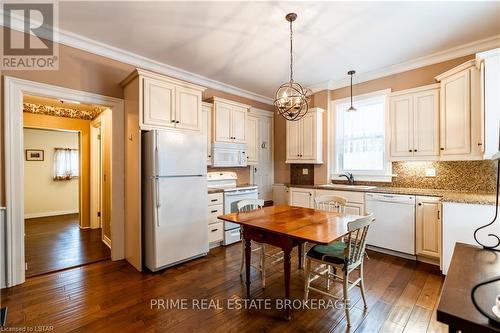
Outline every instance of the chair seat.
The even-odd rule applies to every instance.
[[[313,247],[308,251],[307,256],[319,260],[339,265],[344,265],[346,260],[344,250],[346,248],[346,244],[340,241],[336,241],[328,245],[317,245]]]

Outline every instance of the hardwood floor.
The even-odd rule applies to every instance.
[[[351,330],[347,330],[342,309],[301,309],[292,311],[292,321],[285,321],[281,310],[250,309],[242,310],[228,309],[226,299],[239,299],[245,295],[245,286],[239,277],[241,245],[235,244],[225,248],[215,248],[205,257],[156,273],[139,273],[124,261],[104,261],[69,270],[28,279],[25,284],[1,291],[2,306],[9,306],[8,326],[19,326],[51,325],[56,332],[190,332],[416,332],[447,332],[447,327],[435,321],[435,311],[443,279],[436,268],[429,265],[372,252],[365,265],[368,311],[364,312],[358,288],[352,290]],[[273,306],[275,300],[283,296],[283,270],[281,264],[268,269],[267,286],[265,290],[261,289],[257,272],[252,270],[252,298],[271,298]],[[297,269],[297,260],[295,252],[292,263],[291,296],[295,299],[303,299],[303,271]],[[188,299],[187,309],[150,309],[151,299]],[[191,307],[193,300],[202,298],[220,300],[222,309],[197,310]],[[310,298],[327,299],[318,294],[311,293]]]
[[[28,267],[26,272],[26,276],[33,276],[94,262],[110,258],[110,249],[101,241],[101,229],[79,229],[78,214],[55,216],[30,219],[25,219],[25,254]]]

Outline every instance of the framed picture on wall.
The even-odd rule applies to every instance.
[[[28,149],[25,150],[25,155],[26,161],[44,161],[44,150]]]

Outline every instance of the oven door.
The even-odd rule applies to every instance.
[[[237,212],[237,202],[244,199],[258,199],[258,189],[247,189],[245,190],[238,190],[228,191],[224,192],[224,214],[227,214]],[[229,230],[239,228],[239,224],[228,222],[224,222],[224,230]]]

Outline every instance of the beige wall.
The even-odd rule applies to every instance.
[[[79,209],[78,198],[79,190],[78,179],[75,178],[70,180],[56,181],[53,178],[55,148],[62,148],[79,149],[79,134],[75,132],[47,130],[24,128],[24,149],[38,149],[44,151],[44,161],[24,161],[24,170],[25,180],[24,185],[25,197],[24,206],[25,218],[56,215],[73,213],[77,213]]]
[[[25,127],[29,127],[43,129],[53,129],[77,131],[79,132],[80,138],[79,142],[81,163],[82,167],[80,171],[80,213],[81,227],[90,227],[90,120],[75,119],[28,113],[23,113],[23,121]]]
[[[467,56],[436,64],[431,65],[373,80],[357,84],[353,86],[353,94],[357,95],[379,90],[390,88],[394,91],[398,91],[435,83],[434,77],[450,69],[475,57],[474,55]],[[285,146],[286,131],[285,120],[278,116],[275,122],[275,139],[284,143],[275,145],[275,183],[286,183],[290,182],[290,169],[288,165],[283,165],[286,157]],[[349,87],[329,91],[322,91],[317,93],[313,96],[312,105],[315,107],[320,107],[328,111],[329,105],[329,101],[338,99],[348,97],[350,92]],[[326,183],[327,179],[327,117],[325,112],[323,126],[324,132],[323,144],[324,164],[314,166],[314,176],[315,184],[319,184]]]
[[[6,75],[23,79],[55,85],[68,88],[119,98],[123,98],[124,93],[120,83],[125,77],[132,72],[135,67],[124,63],[60,44],[59,47],[59,69],[55,71],[1,71],[0,89],[2,98],[0,100],[1,107],[3,110],[3,77]],[[207,89],[203,95],[203,99],[207,99],[213,96],[221,97],[245,103],[255,107],[268,110],[272,110],[272,106],[245,98],[212,89]],[[4,206],[4,154],[3,135],[0,135],[0,206]],[[0,112],[0,133],[3,133],[3,112]],[[0,34],[2,34],[4,28],[0,26]]]

